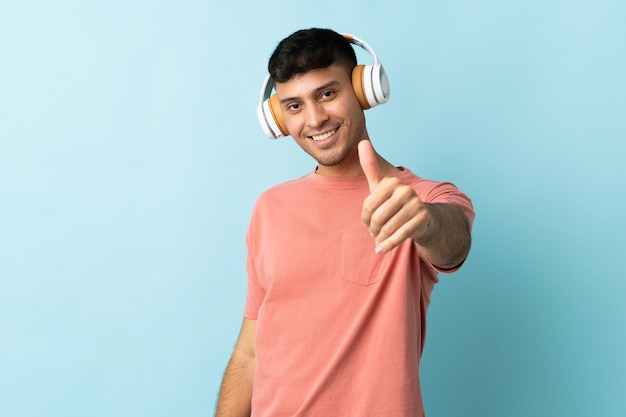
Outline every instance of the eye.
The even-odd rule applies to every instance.
[[[324,91],[320,96],[320,100],[325,100],[332,99],[335,95],[335,91],[330,90],[328,91]]]
[[[301,106],[300,105],[299,103],[291,103],[286,106],[286,109],[291,112],[295,112],[299,110]]]

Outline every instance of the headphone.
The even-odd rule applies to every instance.
[[[389,82],[383,67],[372,48],[361,39],[347,34],[341,34],[347,41],[367,51],[374,59],[374,65],[357,65],[352,72],[352,86],[362,109],[368,109],[388,101],[390,94]],[[274,86],[269,74],[265,79],[261,92],[260,100],[257,109],[257,116],[263,130],[270,139],[275,139],[289,135],[277,94],[271,94]]]

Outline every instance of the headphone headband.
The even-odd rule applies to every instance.
[[[363,109],[368,109],[384,103],[389,100],[390,91],[388,79],[383,67],[374,51],[365,41],[352,35],[346,34],[341,34],[348,42],[365,50],[373,57],[374,61],[373,65],[357,65],[354,69],[352,75],[352,85],[358,100]],[[263,130],[270,139],[275,139],[289,135],[277,95],[271,94],[274,87],[271,76],[267,75],[262,86],[259,104],[257,108],[257,116]]]
[[[342,36],[352,44],[357,46],[365,50],[373,57],[374,61],[374,65],[378,64],[379,63],[378,58],[376,54],[372,48],[364,41],[357,37],[352,35],[343,33]]]

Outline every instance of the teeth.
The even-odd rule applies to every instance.
[[[333,135],[337,130],[338,129],[333,129],[333,130],[328,132],[324,134],[319,135],[315,135],[311,136],[312,139],[316,141],[321,141],[326,139]]]

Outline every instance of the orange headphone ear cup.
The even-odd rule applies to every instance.
[[[270,94],[274,88],[273,83],[269,75],[267,75],[262,88],[259,104],[257,107],[257,117],[262,129],[268,138],[275,139],[289,135],[288,130],[286,125],[278,96],[275,94]]]
[[[278,126],[281,132],[285,136],[289,136],[288,130],[285,122],[283,113],[280,105],[280,101],[277,94],[273,94],[268,100],[268,106],[271,112],[271,115]]]
[[[352,83],[353,89],[362,109],[369,109],[371,106],[368,101],[367,96],[365,91],[364,78],[364,73],[365,65],[358,65],[353,68],[351,79],[352,77]]]

